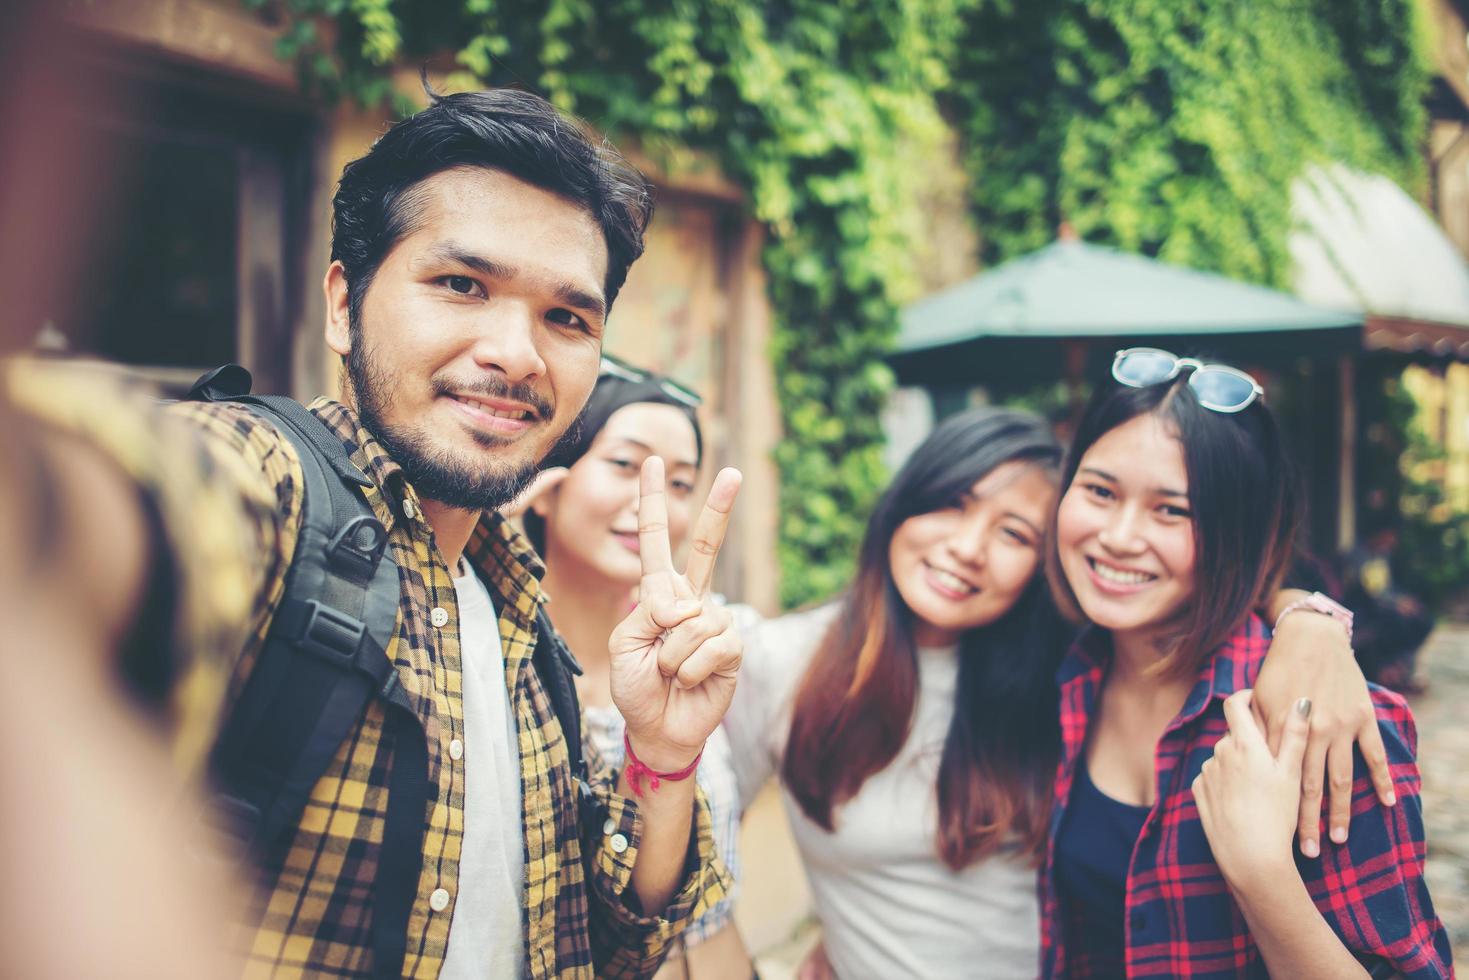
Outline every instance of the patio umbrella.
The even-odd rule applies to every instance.
[[[1314,306],[1283,292],[1065,238],[1038,251],[988,270],[963,283],[913,303],[904,310],[893,365],[905,384],[985,383],[991,376],[1057,377],[1057,353],[1077,340],[1090,348],[1145,344],[1219,353],[1266,345],[1272,352],[1350,350],[1360,344],[1362,315],[1358,312]]]

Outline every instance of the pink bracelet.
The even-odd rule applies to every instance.
[[[1278,631],[1281,622],[1291,613],[1302,609],[1323,614],[1342,624],[1346,631],[1349,644],[1352,640],[1354,615],[1350,610],[1319,592],[1315,592],[1289,604],[1276,619],[1274,630]]]
[[[625,773],[635,796],[641,798],[644,794],[642,783],[644,776],[649,779],[648,792],[657,791],[662,781],[680,781],[686,779],[695,772],[702,756],[703,749],[687,767],[673,772],[656,772],[640,760],[634,752],[626,733],[624,733]]]

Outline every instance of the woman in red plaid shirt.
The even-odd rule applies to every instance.
[[[1048,570],[1059,601],[1084,615],[1091,625],[1073,645],[1060,670],[1062,747],[1043,881],[1043,972],[1046,977],[1341,977],[1392,974],[1421,978],[1452,976],[1449,944],[1423,881],[1424,839],[1412,717],[1401,697],[1380,689],[1371,691],[1398,798],[1392,807],[1379,807],[1364,762],[1358,757],[1349,826],[1332,828],[1333,845],[1310,857],[1292,848],[1311,702],[1303,698],[1274,752],[1257,728],[1248,700],[1270,636],[1253,609],[1278,586],[1292,553],[1300,506],[1290,464],[1259,384],[1240,371],[1148,349],[1120,351],[1112,371],[1118,384],[1098,393],[1080,425],[1065,472]]]

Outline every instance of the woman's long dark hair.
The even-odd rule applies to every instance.
[[[786,786],[808,817],[830,831],[835,808],[855,795],[867,779],[891,763],[908,737],[914,712],[918,676],[914,615],[900,597],[891,574],[889,548],[894,532],[909,518],[944,508],[999,465],[1017,460],[1055,471],[1062,453],[1046,422],[1026,412],[982,407],[944,421],[907,461],[880,499],[869,522],[854,583],[799,688],[782,770]],[[1063,644],[1057,634],[1063,627],[1052,607],[1039,574],[1013,608],[997,622],[962,634],[955,710],[938,773],[938,851],[944,862],[958,871],[1015,839],[1034,858],[1044,842],[1059,739],[1058,696],[1053,676]]]

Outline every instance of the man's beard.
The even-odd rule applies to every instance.
[[[356,329],[346,365],[362,426],[377,439],[421,497],[461,510],[494,510],[511,501],[527,487],[540,468],[538,460],[532,459],[509,468],[474,464],[459,458],[451,451],[434,447],[428,433],[414,424],[391,426],[385,421],[396,378],[375,359]],[[519,400],[531,405],[544,422],[554,411],[536,392],[488,379],[469,386],[461,386],[456,390]],[[475,431],[472,437],[486,449],[509,444],[509,440]],[[435,395],[448,394],[448,385],[435,381]]]

